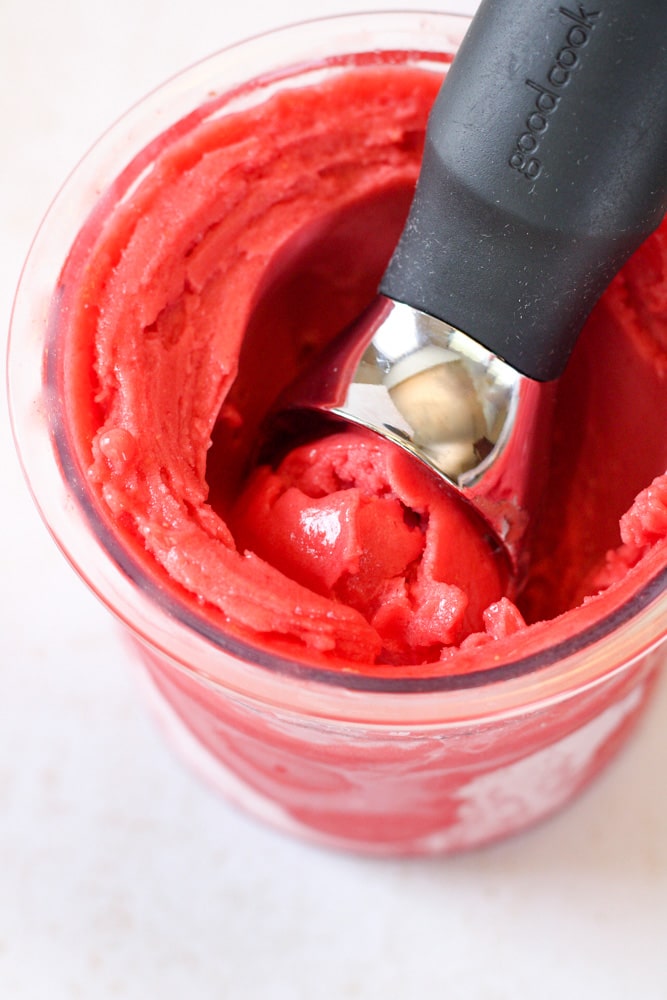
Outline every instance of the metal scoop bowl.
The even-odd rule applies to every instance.
[[[525,552],[524,538],[541,491],[545,469],[545,446],[555,394],[555,382],[543,383],[527,378],[460,331],[431,316],[380,295],[371,306],[318,357],[317,363],[289,388],[271,422],[271,438],[287,440],[317,432],[314,412],[336,423],[352,423],[382,435],[429,467],[464,501],[472,505],[494,535],[495,547],[509,557],[511,575],[521,577]]]

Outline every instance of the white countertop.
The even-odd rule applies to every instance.
[[[7,1000],[241,998],[390,1000],[417,997],[475,1000],[667,999],[667,684],[663,682],[651,710],[629,747],[590,791],[554,820],[515,840],[458,859],[371,861],[314,849],[265,829],[220,801],[174,758],[144,705],[115,627],[57,552],[31,505],[14,457],[4,405],[0,416],[2,599],[0,606],[0,997]],[[0,159],[0,309],[4,337],[14,288],[33,232],[65,174],[104,128],[144,93],[180,68],[246,34],[310,15],[315,8],[304,0],[169,4],[152,1],[1,0],[0,9],[3,144]],[[350,10],[350,0],[320,0],[317,13]],[[457,0],[462,12],[476,4]]]

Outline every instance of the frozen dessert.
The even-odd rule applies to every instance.
[[[234,536],[243,551],[252,551],[283,572],[292,581],[329,600],[332,613],[338,605],[357,610],[364,624],[354,659],[402,664],[437,660],[445,647],[455,646],[473,632],[497,628],[500,617],[497,608],[503,596],[504,576],[478,523],[470,518],[460,501],[447,495],[435,478],[401,450],[370,433],[349,430],[293,450],[275,471],[264,465],[253,474],[235,506],[231,520]]]
[[[667,231],[654,234],[619,275],[591,318],[560,386],[545,499],[536,519],[530,573],[520,594],[509,593],[507,579],[482,528],[406,456],[374,437],[350,430],[297,446],[274,466],[254,467],[263,420],[279,393],[317,352],[370,301],[404,221],[419,167],[426,117],[440,82],[438,74],[387,60],[387,65],[349,66],[325,81],[282,91],[228,115],[194,114],[156,139],[105,194],[82,230],[63,269],[53,319],[69,453],[100,517],[121,539],[134,565],[208,621],[259,646],[337,670],[416,674],[473,672],[567,636],[573,625],[604,618],[632,590],[664,568],[667,551]]]
[[[107,134],[76,170],[44,222],[26,267],[13,318],[10,390],[21,455],[44,518],[73,565],[120,621],[164,731],[190,764],[228,798],[262,820],[321,843],[379,854],[448,852],[472,847],[527,827],[572,799],[616,755],[648,701],[661,663],[667,562],[667,228],[654,233],[628,263],[593,312],[558,387],[545,493],[528,540],[530,559],[525,585],[516,590],[477,520],[391,446],[358,430],[280,442],[267,465],[261,445],[266,419],[280,393],[372,299],[405,221],[420,166],[427,113],[467,23],[464,19],[415,13],[352,16],[285,29],[219,54],[156,91]]]

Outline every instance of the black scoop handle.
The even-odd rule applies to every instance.
[[[456,326],[525,375],[543,381],[560,376],[587,315],[617,270],[658,224],[667,210],[667,0],[483,0],[444,82],[429,121],[422,169],[406,226],[380,286],[381,293]]]

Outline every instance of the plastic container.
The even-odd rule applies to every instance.
[[[663,653],[667,611],[665,549],[657,550],[605,605],[602,614],[590,603],[567,613],[567,625],[544,629],[499,661],[490,651],[484,669],[462,676],[390,677],[386,671],[350,673],[287,657],[210,622],[172,589],[160,587],[99,508],[68,441],[71,413],[57,361],[59,332],[52,308],[62,266],[79,231],[140,183],[150,169],[156,137],[167,134],[175,140],[204,115],[224,115],[252,106],[280,88],[306,85],[351,64],[369,65],[378,60],[445,70],[469,23],[456,15],[396,12],[344,16],[291,26],[228,48],[181,74],[146,98],[102,138],[71,176],[48,213],[27,261],[14,309],[10,350],[10,398],[18,447],[32,493],[57,543],[81,577],[121,622],[129,639],[130,656],[141,664],[154,705],[168,733],[192,765],[233,802],[283,830],[326,845],[380,855],[461,851],[517,832],[564,805],[599,773],[626,739],[648,699]]]

